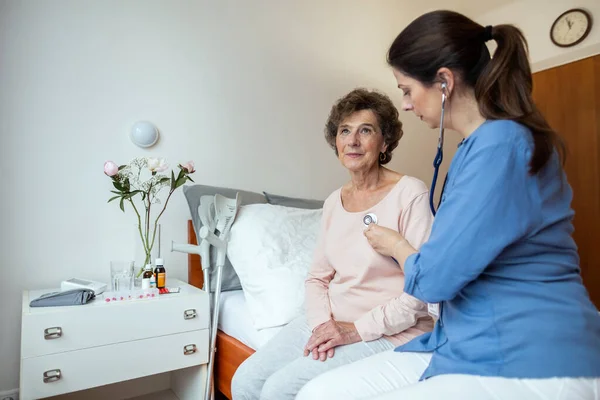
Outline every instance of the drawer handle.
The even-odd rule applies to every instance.
[[[45,383],[49,383],[54,382],[60,380],[62,376],[61,371],[60,369],[54,369],[56,370],[51,370],[44,372],[43,377],[43,382]]]
[[[191,344],[184,346],[184,355],[189,355],[193,354],[197,352],[197,348],[195,344]]]
[[[44,338],[47,340],[56,339],[61,337],[62,335],[62,328],[60,327],[51,327],[53,328],[48,328],[44,330]]]
[[[195,318],[197,315],[196,310],[194,309],[184,310],[184,319],[188,320],[191,319]]]

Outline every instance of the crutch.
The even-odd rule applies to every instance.
[[[202,259],[202,264],[204,280],[204,289],[211,297],[210,286],[211,276],[215,271],[212,267],[210,259],[210,248],[211,244],[217,251],[216,263],[216,287],[212,299],[212,319],[209,324],[210,342],[208,367],[204,399],[210,400],[214,398],[213,374],[214,368],[214,357],[216,350],[216,342],[219,314],[219,304],[222,281],[222,271],[225,261],[230,229],[235,219],[241,200],[238,192],[233,200],[217,194],[213,196],[202,196],[199,209],[199,215],[203,225],[198,234],[198,238],[202,240],[199,246],[189,245],[179,245],[172,242],[172,251],[180,251],[200,255]]]

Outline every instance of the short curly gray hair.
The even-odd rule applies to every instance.
[[[385,154],[385,159],[379,163],[382,165],[386,164],[391,160],[393,151],[397,146],[399,141],[403,135],[402,123],[399,119],[399,112],[389,97],[377,91],[358,88],[341,98],[333,105],[325,127],[325,137],[327,142],[334,150],[337,156],[336,139],[339,126],[345,118],[354,113],[363,110],[370,110],[375,114],[384,138],[384,143],[388,145]]]

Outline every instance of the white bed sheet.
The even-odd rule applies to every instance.
[[[261,347],[277,333],[283,327],[277,327],[262,329],[259,331],[255,329],[247,307],[243,291],[241,290],[221,292],[220,302],[219,306],[220,310],[218,328],[230,336],[235,338],[249,347],[255,350]]]

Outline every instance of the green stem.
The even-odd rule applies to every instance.
[[[139,277],[142,273],[144,268],[148,263],[148,259],[150,258],[146,243],[144,241],[144,236],[141,229],[141,216],[135,205],[135,204],[131,198],[129,198],[129,200],[136,214],[138,221],[138,231],[144,247],[144,251],[146,256],[145,260],[144,265],[141,266],[140,269],[135,277]]]
[[[141,217],[132,199],[130,197],[129,200],[131,204],[137,216],[138,222],[138,229],[140,236],[142,239],[143,241],[143,237],[141,229]]]
[[[149,254],[152,247],[153,246],[149,246],[149,232],[150,224],[149,226],[151,211],[151,200],[150,195],[152,187],[151,183],[150,185],[147,194],[147,201],[148,203],[146,209],[146,219],[145,223],[146,243],[145,241],[147,252],[148,250],[147,255]]]
[[[158,222],[160,218],[164,212],[168,204],[170,198],[175,189],[171,189],[163,207],[161,211],[157,217],[155,221],[154,232],[153,231],[152,242],[152,247],[154,244],[156,234],[156,230],[158,225]]]
[[[171,197],[173,193],[177,188],[178,186],[174,183],[170,190],[166,200],[162,209],[158,215],[155,221],[155,225],[153,234],[152,239],[152,247],[154,244],[156,232],[159,220],[165,211]],[[177,182],[181,177],[183,174],[181,169],[180,172],[176,181],[174,182]]]

